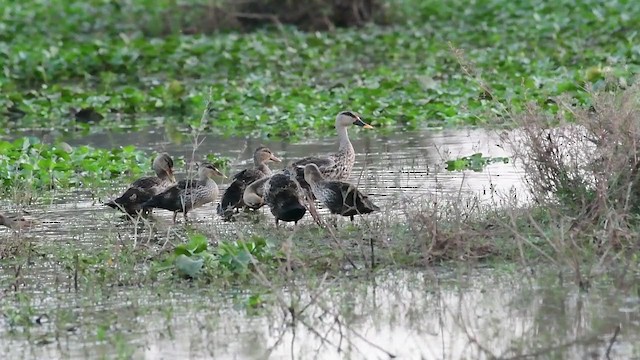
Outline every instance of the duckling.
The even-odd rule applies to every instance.
[[[119,197],[104,204],[109,207],[123,211],[130,215],[136,214],[142,211],[142,204],[171,186],[176,184],[176,180],[173,173],[173,160],[167,153],[163,153],[155,158],[152,166],[157,176],[149,177],[142,177],[133,182],[125,192]]]
[[[24,210],[19,214],[4,214],[0,213],[0,225],[6,226],[10,229],[17,231],[23,230],[31,228],[39,223],[38,221],[30,217],[30,213]]]
[[[374,128],[362,120],[360,114],[352,111],[342,111],[336,116],[335,125],[339,141],[339,148],[337,153],[324,157],[306,157],[290,164],[290,171],[295,174],[296,180],[305,191],[305,195],[309,201],[309,211],[316,221],[319,219],[313,202],[314,196],[304,176],[304,167],[308,164],[315,164],[323,177],[328,180],[336,180],[341,181],[346,180],[350,177],[355,161],[355,151],[352,144],[349,139],[347,129],[350,126],[354,125],[368,129]]]
[[[267,176],[271,176],[271,171],[267,165],[268,162],[282,162],[279,158],[275,156],[269,148],[262,146],[256,149],[253,156],[254,164],[254,168],[242,170],[233,176],[234,180],[225,191],[219,204],[217,210],[218,214],[226,219],[230,219],[234,209],[242,208],[244,206],[243,197],[244,192],[247,186],[255,181]]]
[[[321,172],[316,164],[307,164],[304,168],[305,181],[309,184],[314,195],[318,199],[329,209],[332,214],[338,214],[344,216],[349,216],[352,222],[355,215],[362,214],[367,214],[381,209],[374,204],[352,184],[343,181],[333,180],[325,180]]]
[[[269,207],[271,212],[275,218],[276,227],[278,227],[280,220],[287,222],[293,221],[296,224],[306,214],[306,208],[301,202],[301,190],[296,180],[292,179],[291,175],[286,169],[283,172],[275,174],[268,179],[264,186],[264,201]]]
[[[218,195],[218,187],[212,177],[216,176],[225,177],[216,167],[209,163],[200,163],[198,170],[198,180],[181,180],[175,185],[170,187],[161,193],[154,196],[141,205],[144,209],[151,208],[158,208],[173,211],[173,223],[177,222],[176,221],[177,212],[183,212],[184,219],[187,221],[187,213],[193,209],[215,201]]]

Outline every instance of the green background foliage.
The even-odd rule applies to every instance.
[[[91,109],[106,118],[95,126],[114,128],[163,123],[198,124],[211,88],[212,105],[205,129],[231,135],[272,136],[294,136],[331,131],[333,115],[344,108],[359,111],[374,125],[391,128],[402,127],[492,124],[500,119],[494,115],[521,108],[524,101],[535,101],[555,112],[554,97],[563,93],[576,98],[576,104],[588,101],[582,88],[612,76],[623,86],[637,73],[640,50],[637,39],[640,4],[633,1],[601,1],[510,2],[502,0],[462,1],[435,1],[389,0],[384,15],[387,26],[368,25],[364,28],[339,28],[331,32],[302,32],[291,26],[265,28],[249,33],[214,31],[199,33],[187,30],[202,14],[200,6],[182,6],[173,1],[141,2],[34,0],[16,2],[4,0],[0,9],[0,61],[4,67],[0,77],[0,124],[5,130],[46,125],[65,129],[85,125],[73,115],[80,109]],[[210,2],[193,2],[205,6]]]

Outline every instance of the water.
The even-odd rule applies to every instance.
[[[375,277],[331,279],[320,285],[309,284],[309,279],[299,279],[286,287],[274,286],[265,296],[265,306],[256,311],[245,305],[252,290],[231,286],[220,289],[192,286],[188,283],[136,285],[135,273],[148,272],[147,265],[135,266],[132,280],[124,270],[120,278],[75,292],[70,253],[38,250],[19,271],[10,258],[0,270],[0,308],[4,316],[0,321],[0,349],[7,358],[124,358],[147,359],[199,358],[232,359],[336,359],[383,359],[392,354],[399,358],[450,359],[508,357],[537,352],[541,358],[603,358],[617,326],[624,323],[623,330],[611,345],[612,358],[638,358],[640,351],[637,345],[639,296],[628,289],[617,293],[608,283],[585,294],[554,277],[507,275],[492,270],[454,271],[447,270],[415,271],[398,270],[378,273]],[[386,211],[392,211],[398,199],[441,194],[469,194],[486,201],[513,191],[522,196],[521,171],[512,164],[492,164],[482,172],[444,172],[443,161],[480,152],[487,156],[509,156],[495,136],[482,130],[428,131],[379,136],[372,132],[350,131],[357,156],[352,178]],[[56,194],[48,204],[36,204],[32,210],[50,221],[27,234],[27,239],[39,249],[78,249],[89,253],[104,252],[107,256],[122,250],[118,241],[129,242],[134,227],[120,220],[115,212],[101,206],[91,193],[71,192]],[[195,153],[196,160],[211,152],[234,158],[231,174],[250,165],[254,147],[267,145],[286,163],[304,156],[336,152],[334,138],[309,140],[303,143],[269,142],[208,136]],[[130,145],[192,158],[191,140],[156,130],[138,133],[103,134],[64,139],[72,145],[89,144],[98,147]],[[209,223],[216,232],[233,231],[239,224],[221,223],[214,215],[215,206],[207,206],[192,212],[197,224]],[[181,226],[170,227],[170,214],[160,211],[158,216],[164,230],[181,232]],[[293,326],[288,308],[292,300],[302,312]],[[19,241],[5,230],[0,230],[0,242]],[[101,190],[99,197],[112,197],[123,188]],[[159,248],[164,240],[135,240]],[[301,226],[314,226],[307,215]],[[104,239],[122,239],[104,244]]]
[[[274,303],[254,314],[237,304],[238,292],[226,290],[204,292],[190,288],[160,297],[153,288],[120,290],[112,289],[107,299],[95,304],[80,300],[72,293],[52,295],[59,304],[42,304],[34,308],[34,313],[66,313],[66,322],[53,316],[49,321],[31,328],[28,335],[4,332],[0,346],[6,358],[112,358],[116,354],[137,359],[211,358],[220,359],[387,359],[390,353],[402,359],[460,359],[507,358],[537,353],[539,358],[603,359],[618,325],[623,324],[623,332],[611,347],[610,353],[614,359],[638,358],[639,324],[638,309],[640,300],[637,296],[623,297],[604,288],[582,293],[570,286],[564,287],[549,279],[528,279],[515,276],[497,276],[486,270],[467,274],[398,271],[379,275],[374,279],[338,280],[322,285],[320,295],[298,318],[295,326],[291,326],[291,317],[284,308],[289,304]],[[281,290],[286,302],[293,298],[305,308],[312,294],[302,286]]]

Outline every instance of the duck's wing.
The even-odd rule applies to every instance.
[[[161,182],[160,178],[156,177],[142,177],[133,182],[130,186],[130,188],[133,187],[141,189],[147,189],[152,188],[159,185]]]
[[[262,171],[255,169],[247,169],[239,172],[233,177],[234,181],[239,181],[246,185],[258,180],[265,176],[265,175]]]
[[[121,196],[111,201],[105,203],[104,205],[108,206],[112,208],[125,211],[130,213],[140,209],[142,204],[150,199],[154,194],[147,189],[143,189],[138,187],[129,187]]]
[[[356,188],[356,186],[350,183],[342,182],[341,189],[343,204],[343,208],[342,215],[349,216],[360,214],[365,214],[380,210],[380,208],[373,203],[366,195]]]

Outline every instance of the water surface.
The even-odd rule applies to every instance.
[[[385,359],[391,355],[409,359],[451,359],[509,357],[536,353],[541,358],[604,358],[608,348],[612,358],[638,358],[638,295],[628,289],[618,291],[609,283],[585,293],[547,274],[525,277],[492,270],[455,271],[434,268],[430,271],[381,271],[368,277],[332,279],[317,287],[304,278],[265,294],[266,306],[256,310],[245,305],[252,290],[232,287],[222,289],[193,287],[187,281],[168,288],[162,285],[136,286],[123,277],[117,286],[103,286],[75,291],[73,276],[63,250],[59,253],[38,253],[20,268],[10,261],[0,269],[1,300],[0,347],[6,358],[124,358],[147,359],[202,358],[229,359]],[[480,130],[425,131],[384,136],[372,132],[350,131],[357,154],[352,180],[387,212],[400,200],[436,194],[470,195],[486,200],[513,190],[522,195],[521,171],[511,163],[491,165],[481,172],[445,172],[444,161],[481,152],[486,156],[509,156],[495,134]],[[46,216],[49,222],[27,234],[30,243],[77,251],[117,251],[120,245],[103,239],[120,239],[123,232],[142,231],[135,241],[161,246],[163,239],[145,239],[147,232],[120,219],[117,213],[100,205],[100,201],[123,190],[125,182],[108,189],[61,192],[33,206],[32,211]],[[108,148],[132,144],[142,148],[198,159],[211,152],[233,158],[231,174],[250,165],[253,148],[266,144],[286,163],[301,157],[336,152],[335,138],[314,139],[297,143],[260,141],[209,136],[195,151],[188,137],[181,141],[158,130],[133,133],[115,133],[63,139],[72,145],[86,144]],[[251,224],[220,223],[212,205],[193,211],[194,222],[210,224],[218,233]],[[169,213],[160,211],[157,216],[167,232],[180,231],[182,225],[171,226]],[[287,308],[292,300],[305,310],[293,323]],[[18,241],[10,232],[0,229],[0,242]],[[300,226],[314,226],[308,216]],[[620,325],[624,330],[610,342]],[[143,264],[137,271],[149,271]],[[20,322],[26,318],[30,327]]]

